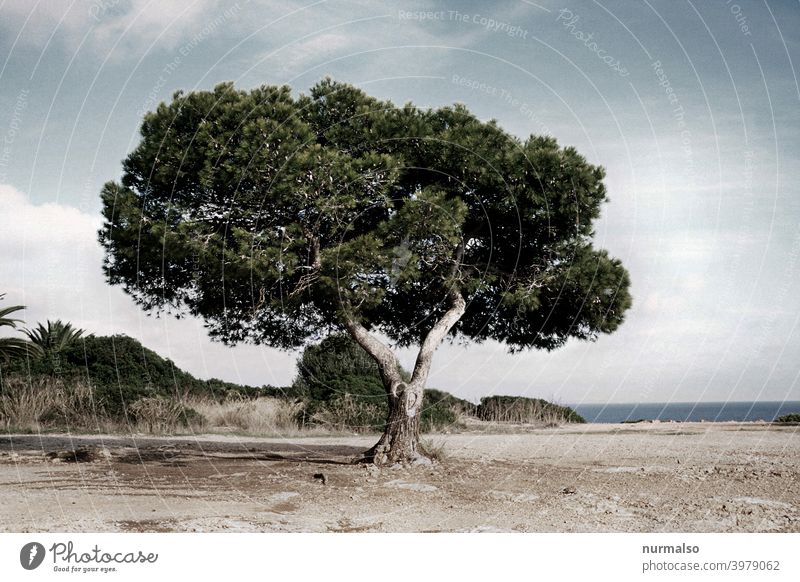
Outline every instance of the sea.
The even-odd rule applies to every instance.
[[[712,422],[733,421],[771,421],[780,416],[792,413],[800,413],[800,401],[758,401],[754,402],[711,402],[689,403],[685,402],[651,403],[576,404],[570,406],[590,423],[614,423],[631,422],[640,420],[679,421],[705,421]]]

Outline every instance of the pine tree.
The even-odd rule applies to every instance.
[[[231,344],[248,341],[291,350],[335,332],[348,332],[374,359],[388,397],[389,411],[385,433],[365,457],[378,464],[424,460],[417,443],[422,396],[436,347],[448,336],[466,341],[498,340],[513,350],[532,348],[554,350],[571,338],[591,340],[617,329],[630,305],[629,276],[620,262],[592,246],[593,225],[605,200],[604,170],[549,137],[516,138],[491,121],[480,121],[462,105],[425,110],[378,100],[349,85],[325,80],[295,99],[288,87],[263,86],[246,92],[224,83],[213,90],[178,94],[143,119],[140,144],[125,160],[122,181],[105,184],[102,193],[105,222],[99,236],[106,252],[105,272],[110,283],[122,285],[144,309],[203,317],[212,337]],[[410,381],[400,376],[395,354],[384,338],[398,346],[420,346]]]

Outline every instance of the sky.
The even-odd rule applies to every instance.
[[[800,400],[800,1],[709,0],[436,2],[144,0],[45,1],[0,0],[0,293],[6,293],[5,305],[24,305],[27,325],[57,317],[96,334],[126,333],[196,375],[256,385],[288,385],[295,375],[297,354],[249,344],[230,348],[210,341],[200,320],[149,317],[118,288],[106,285],[101,270],[103,253],[96,240],[102,183],[121,177],[121,162],[137,144],[141,117],[175,92],[208,89],[225,80],[244,88],[288,84],[298,95],[326,76],[357,85],[378,98],[430,108],[462,102],[481,119],[495,119],[513,135],[548,134],[606,168],[609,199],[596,230],[595,243],[623,261],[631,275],[634,304],[620,329],[593,342],[571,342],[558,351],[509,354],[502,344],[442,345],[436,356],[428,385],[473,400],[489,394],[533,395],[565,403]],[[410,368],[415,353],[403,349],[400,360]]]

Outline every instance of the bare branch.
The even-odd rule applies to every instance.
[[[399,371],[399,364],[395,355],[390,348],[376,338],[358,321],[349,314],[345,316],[345,328],[355,340],[377,363],[384,385],[388,387],[392,396],[397,396],[397,389],[403,381]]]
[[[421,346],[415,364],[411,382],[416,386],[425,386],[430,368],[434,352],[452,328],[464,314],[466,309],[466,302],[454,282],[453,286],[449,290],[447,296],[451,306],[428,333]],[[464,254],[464,245],[463,240],[456,249],[451,275],[454,280],[458,280],[459,270]]]
[[[417,357],[412,378],[412,384],[421,386],[425,385],[434,353],[438,346],[466,311],[466,302],[457,289],[453,288],[447,293],[451,304],[449,309],[428,333],[423,342]]]

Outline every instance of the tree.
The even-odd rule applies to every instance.
[[[0,361],[7,361],[13,358],[21,356],[27,353],[30,346],[28,342],[20,338],[6,337],[0,338]],[[21,323],[21,320],[8,317],[13,313],[23,310],[25,306],[11,306],[0,309],[0,328],[8,327],[11,328],[16,328],[17,323]],[[3,300],[5,294],[0,294],[0,300]]]
[[[180,92],[143,118],[140,145],[124,160],[122,182],[108,182],[101,191],[105,221],[99,236],[107,254],[104,269],[110,284],[120,284],[144,309],[203,317],[212,337],[231,344],[247,341],[291,350],[336,331],[348,332],[377,363],[389,403],[386,430],[365,458],[379,464],[422,460],[418,447],[419,413],[435,349],[447,336],[475,341],[498,340],[514,351],[529,348],[555,349],[571,338],[592,340],[619,327],[630,304],[629,277],[619,260],[592,246],[592,225],[606,199],[602,168],[590,164],[571,147],[560,148],[553,137],[516,138],[491,121],[481,122],[462,105],[425,110],[374,99],[353,86],[326,79],[295,99],[288,87],[263,86],[246,92],[222,83],[212,91]],[[399,346],[420,346],[410,381],[400,375],[390,341]]]
[[[65,323],[60,320],[52,321],[48,320],[45,325],[39,323],[37,327],[32,330],[22,330],[28,337],[33,348],[41,357],[45,357],[50,361],[58,360],[61,353],[83,335],[84,330],[74,328],[70,323]]]

